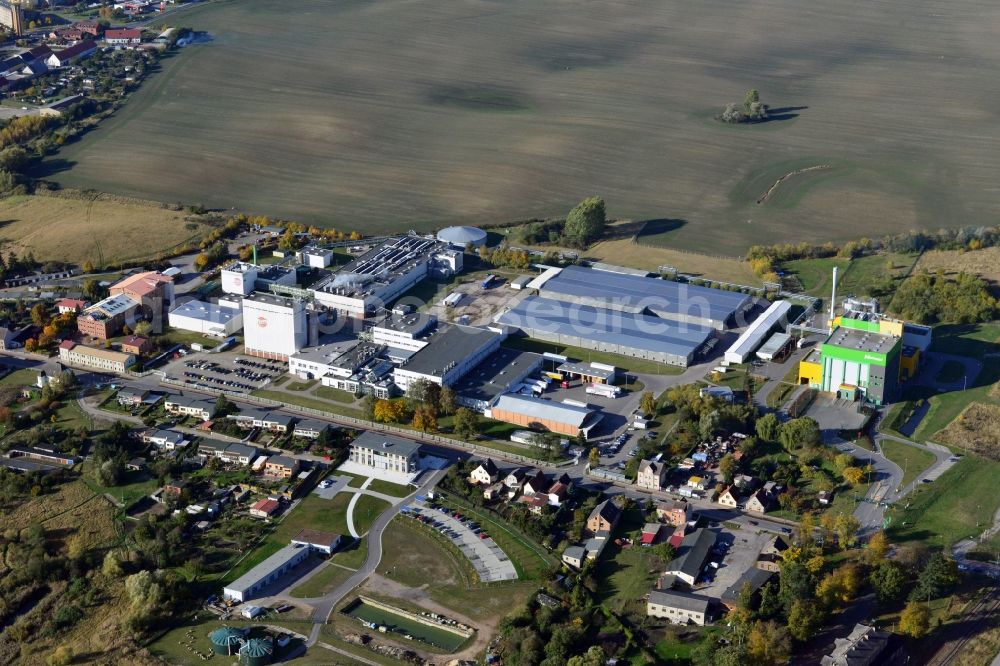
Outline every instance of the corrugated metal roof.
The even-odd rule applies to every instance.
[[[653,310],[720,321],[727,319],[747,303],[750,297],[740,292],[731,292],[667,280],[595,270],[576,266],[568,266],[545,282],[542,289],[552,295],[561,294],[595,300],[595,305],[602,301],[610,301],[625,307],[645,307]]]
[[[494,409],[513,412],[535,418],[570,424],[578,427],[582,425],[592,413],[590,409],[542,399],[516,394],[505,394],[498,399]]]
[[[646,351],[670,354],[686,357],[706,342],[713,335],[713,329],[690,324],[685,324],[647,315],[629,313],[589,306],[571,304],[540,297],[528,297],[520,302],[517,306],[497,317],[497,323],[518,328],[530,334],[532,330],[586,338]]]

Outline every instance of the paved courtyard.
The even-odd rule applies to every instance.
[[[717,530],[717,544],[725,544],[729,547],[724,556],[711,555],[708,561],[716,561],[720,563],[711,582],[695,588],[696,593],[714,598],[721,598],[724,592],[737,581],[746,570],[755,566],[756,560],[760,551],[773,535],[765,532],[759,533],[754,529],[734,529],[724,528]]]

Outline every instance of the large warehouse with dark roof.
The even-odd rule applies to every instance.
[[[692,363],[697,353],[714,335],[714,329],[641,314],[563,302],[546,298],[532,296],[523,300],[516,306],[498,316],[495,320],[498,324],[516,329],[535,339],[685,367]]]
[[[532,287],[537,289],[542,297],[625,312],[651,314],[664,319],[722,330],[735,325],[738,314],[752,307],[753,299],[746,294],[698,286],[680,282],[573,266],[552,270],[544,281],[536,280]]]

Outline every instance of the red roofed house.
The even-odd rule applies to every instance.
[[[686,526],[682,525],[677,528],[669,538],[668,543],[676,549],[679,548],[684,539],[685,534]]]
[[[647,523],[644,527],[641,534],[641,545],[652,545],[658,542],[662,530],[664,526],[660,523]]]
[[[569,489],[567,485],[561,482],[557,481],[548,489],[547,495],[549,504],[558,507],[566,499]]]
[[[106,30],[104,36],[105,40],[108,44],[119,45],[136,45],[141,43],[141,30],[137,29],[110,29]]]
[[[527,506],[529,511],[537,515],[541,515],[548,504],[547,495],[537,494],[535,495],[523,495],[517,499],[518,502]]]
[[[280,506],[278,501],[270,499],[262,499],[255,503],[249,510],[250,515],[261,518],[267,518],[271,516],[277,511]]]
[[[87,307],[87,302],[83,300],[64,298],[57,302],[58,313],[62,314],[70,312],[79,312]]]
[[[121,342],[121,349],[123,352],[138,355],[145,353],[151,349],[151,343],[147,338],[131,335],[123,338]]]

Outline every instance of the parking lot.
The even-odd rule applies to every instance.
[[[205,353],[191,353],[170,362],[165,369],[166,376],[196,388],[209,388],[248,393],[262,387],[279,376],[287,372],[287,363],[281,361],[267,360],[229,352],[215,354]]]
[[[761,550],[774,535],[765,532],[759,533],[755,530],[747,529],[709,528],[717,534],[716,545],[706,563],[706,569],[694,591],[699,594],[715,598],[721,598],[724,592],[737,581],[744,572],[755,566],[757,556]],[[714,562],[718,564],[717,570],[710,563]]]
[[[452,541],[472,564],[482,582],[491,582],[518,579],[516,569],[504,551],[473,521],[462,518],[460,513],[451,511],[443,507],[435,509],[419,501],[403,507],[403,513],[423,522]]]

